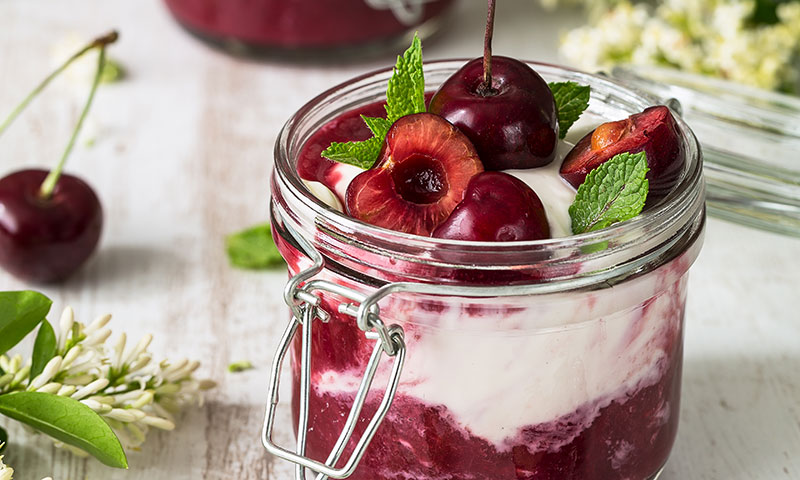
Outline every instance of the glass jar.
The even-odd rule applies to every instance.
[[[707,185],[708,214],[749,226],[800,237],[800,166],[796,160],[800,145],[800,97],[754,88],[729,81],[667,68],[625,66],[613,68],[612,77],[630,86],[661,98],[674,98],[681,102],[683,117],[693,128],[701,144],[704,155],[704,172]]]
[[[165,0],[167,6],[175,18],[193,34],[236,53],[250,53],[297,57],[308,57],[333,59],[348,55],[385,51],[407,44],[415,30],[423,37],[438,29],[440,17],[454,0]]]
[[[676,117],[686,154],[684,172],[675,190],[662,203],[634,219],[596,232],[548,240],[498,243],[443,240],[409,235],[365,224],[330,208],[309,193],[296,172],[298,155],[307,139],[325,123],[350,110],[382,99],[391,70],[368,74],[328,90],[301,108],[286,124],[276,145],[271,204],[273,234],[292,275],[285,296],[294,313],[274,363],[264,442],[270,452],[299,464],[296,478],[304,478],[304,468],[336,478],[380,480],[401,478],[643,480],[656,478],[670,453],[678,425],[687,272],[701,249],[705,220],[704,187],[699,146],[685,122]],[[550,65],[530,63],[547,81],[575,81],[593,87],[587,116],[596,123],[624,118],[649,106],[653,101],[608,79]],[[298,445],[294,453],[271,442],[281,360],[287,351],[292,351],[293,409]],[[425,65],[427,88],[435,89],[465,62],[443,61]]]

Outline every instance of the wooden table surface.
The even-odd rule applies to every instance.
[[[87,39],[114,27],[121,31],[121,40],[109,53],[130,71],[125,81],[100,87],[86,137],[95,138],[92,147],[81,141],[67,167],[93,184],[105,207],[106,222],[100,251],[80,273],[63,285],[40,288],[55,300],[54,315],[69,303],[83,322],[108,311],[114,314],[113,328],[135,338],[150,331],[155,337],[151,350],[158,356],[201,359],[200,375],[219,382],[203,408],[187,411],[175,432],[151,434],[141,451],[130,453],[130,471],[113,471],[90,459],[78,458],[8,422],[13,443],[5,458],[23,480],[52,476],[56,480],[111,479],[179,480],[184,479],[290,479],[290,467],[268,457],[259,442],[271,352],[288,317],[280,295],[286,277],[282,272],[253,273],[230,269],[224,254],[223,235],[266,219],[273,143],[283,122],[302,104],[326,88],[366,70],[392,63],[389,57],[365,63],[319,67],[237,60],[199,43],[176,26],[159,0],[85,0],[78,2],[3,0],[0,4],[0,111],[4,116],[54,64],[53,47],[72,33]],[[800,240],[710,219],[704,249],[692,271],[687,316],[686,347],[681,424],[677,443],[662,480],[768,480],[800,477]],[[83,102],[89,85],[59,80],[0,140],[0,174],[24,167],[49,167],[57,160]],[[559,30],[579,21],[573,13],[543,14],[530,0],[500,4],[494,53],[558,62],[555,46]],[[439,40],[426,43],[426,59],[480,55],[483,7],[480,2],[462,2]],[[228,374],[226,366],[236,360],[250,360],[257,368],[243,373]],[[0,271],[0,289],[19,289],[27,286]],[[288,414],[279,418],[280,441],[290,443]]]

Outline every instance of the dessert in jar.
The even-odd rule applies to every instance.
[[[302,108],[285,126],[277,143],[271,205],[273,234],[293,276],[285,293],[294,315],[276,356],[263,443],[271,453],[297,463],[297,479],[306,474],[359,479],[520,479],[647,480],[657,477],[669,455],[678,426],[684,319],[688,270],[701,248],[705,217],[703,180],[698,145],[687,125],[669,110],[605,78],[559,67],[488,56],[485,60],[432,62],[424,65],[425,94],[409,72],[420,61],[411,47],[395,69],[363,76],[329,90]],[[286,351],[291,352],[296,451],[277,446],[271,440],[277,400],[277,374]],[[578,123],[567,111],[579,103],[590,87],[591,98]]]
[[[291,56],[306,56],[323,57],[337,53],[351,53],[355,51],[382,51],[406,42],[415,29],[425,34],[433,32],[437,27],[440,18],[452,4],[454,0],[165,0],[167,7],[180,24],[199,37],[237,52],[243,51]]]

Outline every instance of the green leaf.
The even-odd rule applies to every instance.
[[[228,236],[226,240],[228,257],[231,264],[237,267],[245,269],[264,269],[283,265],[283,259],[274,242],[272,237],[270,225],[266,223],[258,225]]]
[[[7,432],[1,427],[0,428],[0,454],[2,454],[7,446],[8,438]]]
[[[353,165],[366,170],[372,167],[376,161],[380,152],[384,138],[376,136],[364,141],[358,141],[339,143],[341,142],[334,142],[322,152],[321,156],[337,162]]]
[[[773,25],[781,21],[778,15],[778,9],[780,5],[793,2],[797,0],[755,0],[753,3],[753,10],[748,19],[748,27],[756,27],[764,25]]]
[[[106,465],[117,468],[128,468],[127,460],[119,440],[103,418],[85,405],[74,399],[41,392],[17,392],[0,396],[0,413],[36,429],[58,440],[81,449],[90,454]]]
[[[425,91],[421,42],[416,33],[410,46],[403,55],[398,57],[392,76],[388,82],[386,110],[388,122],[393,123],[403,116],[426,111],[424,89]]]
[[[57,341],[55,333],[49,322],[45,318],[40,325],[34,345],[32,356],[32,364],[29,378],[33,379],[41,373],[46,365],[57,353]]]
[[[234,362],[228,365],[228,371],[231,373],[237,373],[252,369],[254,368],[251,362],[246,360]]]
[[[374,136],[364,141],[334,142],[322,152],[321,156],[337,162],[353,165],[363,169],[368,169],[373,166],[378,158],[386,134],[393,123],[398,119],[404,116],[426,111],[425,91],[421,43],[419,37],[415,35],[411,45],[402,56],[398,56],[397,62],[387,86],[386,105],[387,118],[361,116]]]
[[[613,224],[633,218],[641,212],[646,199],[650,183],[645,177],[648,170],[645,152],[635,154],[625,153],[617,155],[591,171],[578,189],[574,203],[569,208],[573,235],[605,228]]]
[[[107,58],[106,57],[99,82],[104,83],[114,83],[120,81],[126,76],[126,72],[123,66],[115,60]]]
[[[574,82],[556,82],[548,84],[554,97],[558,116],[559,130],[559,138],[563,139],[571,126],[577,121],[580,116],[588,107],[590,96],[590,87],[580,85]]]
[[[384,138],[392,124],[388,119],[379,117],[369,117],[362,115],[361,117],[364,121],[374,136]]]
[[[0,292],[0,354],[3,354],[18,343],[29,333],[45,318],[53,302],[42,294],[34,291],[11,291],[9,292]]]

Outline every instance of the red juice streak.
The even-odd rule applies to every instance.
[[[306,180],[320,182],[332,189],[333,185],[326,181],[328,172],[337,163],[320,155],[333,142],[359,141],[369,139],[372,135],[360,115],[375,117],[386,117],[384,102],[376,102],[361,108],[347,112],[328,122],[313,134],[309,138],[303,146],[300,153],[297,164],[297,170],[300,177]]]
[[[177,19],[191,29],[215,37],[235,38],[255,45],[290,48],[333,47],[355,45],[392,38],[410,29],[410,26],[401,24],[390,10],[371,8],[365,0],[166,0],[166,4]],[[453,0],[437,0],[424,3],[421,23],[440,14],[451,4]]]

